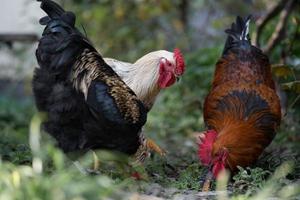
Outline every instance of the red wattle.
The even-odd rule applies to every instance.
[[[225,166],[223,162],[216,162],[213,166],[212,171],[214,178],[217,178],[218,174],[222,171],[225,170]]]
[[[175,83],[176,79],[174,75],[170,72],[163,71],[165,72],[161,73],[160,73],[158,82],[161,89],[162,88],[166,88],[170,86]]]

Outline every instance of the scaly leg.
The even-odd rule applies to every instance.
[[[166,155],[166,151],[157,145],[152,139],[148,138],[147,137],[146,142],[147,149],[151,150],[157,153],[161,156],[165,156]]]
[[[202,188],[202,192],[206,192],[210,191],[211,183],[211,182],[213,178],[212,172],[209,170],[206,176],[205,181]]]
[[[148,156],[150,155],[150,151],[153,151],[157,153],[161,156],[165,156],[166,152],[155,143],[152,139],[146,138],[142,132],[140,135],[140,142],[141,144],[139,148],[135,154],[136,161],[140,163],[143,163]]]

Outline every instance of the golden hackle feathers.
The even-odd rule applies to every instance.
[[[127,119],[134,122],[134,123],[138,122],[139,118],[139,108],[136,102],[138,100],[137,96],[133,95],[132,94],[126,84],[116,75],[108,74],[101,70],[99,60],[99,53],[86,49],[80,56],[77,61],[74,65],[73,70],[71,76],[71,80],[74,86],[77,90],[82,92],[87,99],[87,92],[90,85],[92,81],[97,80],[104,82],[107,84],[110,90],[109,93],[114,99],[118,108],[124,116]],[[84,76],[80,80],[77,75],[84,71]],[[123,93],[124,88],[126,92]]]
[[[176,61],[172,52],[167,51],[163,50],[151,52],[138,59],[136,62],[132,63],[120,61],[112,58],[104,58],[105,62],[112,67],[112,68],[122,79],[135,93],[137,96],[144,104],[148,109],[151,109],[153,105],[156,98],[160,91],[158,84],[159,72],[159,64],[162,58],[166,58],[174,65],[176,65]]]

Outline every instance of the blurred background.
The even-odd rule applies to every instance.
[[[176,47],[180,48],[184,55],[186,62],[186,72],[180,83],[170,89],[162,92],[148,118],[146,132],[148,136],[155,139],[177,159],[170,159],[174,166],[179,164],[181,170],[190,164],[197,163],[195,145],[193,141],[193,132],[199,130],[203,130],[202,105],[209,88],[216,61],[220,57],[226,38],[225,29],[229,28],[237,15],[244,16],[252,14],[253,18],[250,30],[252,42],[260,47],[269,55],[273,68],[274,76],[278,83],[280,96],[282,101],[284,116],[281,128],[275,139],[274,145],[284,147],[281,152],[293,152],[293,159],[299,161],[300,126],[300,15],[299,0],[228,0],[218,1],[200,0],[194,1],[178,0],[56,0],[67,10],[75,12],[77,19],[77,27],[86,34],[103,56],[110,57],[129,62],[133,62],[143,55],[151,51],[162,49],[171,51]],[[35,49],[43,28],[38,22],[44,14],[39,7],[40,3],[33,0],[1,0],[0,16],[0,152],[3,160],[9,161],[17,165],[31,162],[31,153],[18,153],[21,151],[25,152],[28,147],[28,126],[32,117],[36,111],[32,97],[31,84],[33,70],[37,65],[35,58]],[[299,179],[300,169],[292,177]],[[274,166],[267,170],[273,170]],[[180,185],[177,187],[188,187]]]

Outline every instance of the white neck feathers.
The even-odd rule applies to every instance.
[[[113,59],[105,58],[105,60],[108,64],[112,66],[113,70],[118,73],[118,74],[122,79],[135,93],[138,97],[146,106],[149,110],[151,108],[157,96],[160,91],[158,84],[159,72],[159,65],[161,58],[165,58],[172,62],[174,61],[173,54],[174,53],[163,50],[152,52],[145,55],[132,64],[115,60]]]

